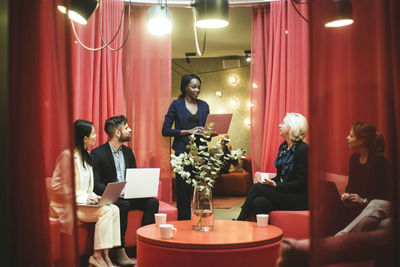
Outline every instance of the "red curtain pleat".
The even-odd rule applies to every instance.
[[[106,119],[112,116],[121,115],[125,115],[124,96],[123,74],[122,69],[122,52],[125,47],[117,51],[113,51],[104,47],[104,43],[109,43],[117,32],[122,17],[122,21],[121,28],[114,40],[108,47],[115,49],[119,48],[123,43],[124,37],[124,31],[127,26],[123,11],[124,1],[102,0],[102,9],[98,8],[95,13],[91,16],[86,25],[75,24],[77,36],[86,47],[93,48],[105,48],[95,51],[91,51],[80,45],[76,37],[72,35],[72,43],[73,95],[73,120],[80,118],[89,120],[93,123],[96,130],[97,138],[95,147],[107,141],[108,137],[104,130],[104,124]],[[104,42],[102,40],[103,35]]]
[[[168,109],[171,99],[171,34],[163,36],[154,36],[148,33],[146,26],[146,12],[149,7],[135,7],[132,17],[133,23],[127,46],[123,53],[123,60],[125,103],[129,122],[132,127],[132,138],[131,145],[134,151],[138,167],[145,168],[161,168],[160,179],[162,183],[162,192],[161,199],[168,202],[172,202],[171,181],[170,152],[170,145],[169,138],[162,137],[161,130],[165,114]]]
[[[274,164],[277,151],[282,139],[279,135],[278,125],[284,117],[287,112],[296,112],[308,117],[309,71],[309,57],[308,24],[300,18],[287,1],[281,0],[262,7],[253,8],[252,40],[251,91],[251,97],[253,104],[251,112],[251,146],[253,171],[276,172]],[[307,8],[300,9],[307,17]]]
[[[393,187],[389,189],[395,196],[392,200],[395,212],[394,218],[396,227],[392,235],[395,239],[392,243],[399,249],[398,219],[399,193],[398,177],[399,171],[399,130],[400,124],[399,107],[399,41],[398,18],[399,12],[398,5],[395,1],[365,0],[352,0],[354,24],[341,28],[324,28],[326,15],[330,11],[326,1],[311,1],[311,78],[310,111],[311,128],[310,137],[311,142],[310,151],[310,187],[309,194],[311,214],[311,235],[312,241],[311,266],[320,266],[327,259],[332,259],[331,250],[320,245],[325,236],[325,226],[332,223],[321,215],[327,212],[321,204],[329,201],[321,186],[321,182],[327,173],[348,175],[349,158],[352,152],[348,147],[346,138],[349,133],[352,123],[359,121],[371,122],[377,126],[377,130],[384,135],[386,145],[385,156],[389,161],[393,169]],[[389,248],[386,252],[388,266],[395,266],[395,259]],[[364,249],[361,243],[360,246],[354,247],[352,253],[357,254]],[[339,254],[336,259],[341,259]]]
[[[9,164],[10,175],[9,184],[10,235],[11,247],[10,262],[12,266],[53,266],[53,249],[51,243],[52,238],[49,225],[49,197],[46,187],[45,178],[50,176],[55,166],[57,156],[60,151],[71,147],[71,100],[70,75],[69,48],[66,44],[69,38],[65,17],[57,15],[54,1],[46,0],[42,1],[10,1],[10,50],[9,59],[10,65],[9,124],[7,128],[10,137]],[[73,230],[71,236],[62,240],[64,249],[59,266],[77,266],[75,235]],[[73,194],[69,198],[73,200]]]

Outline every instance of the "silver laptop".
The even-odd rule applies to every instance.
[[[115,203],[121,194],[127,182],[123,181],[124,182],[120,182],[108,183],[108,184],[106,188],[101,197],[100,201],[96,204],[88,204],[90,203],[84,204],[76,204],[79,206],[95,207],[99,207]]]
[[[126,171],[126,179],[127,183],[125,187],[124,194],[124,198],[127,199],[138,198],[157,197],[158,193],[159,182],[160,170],[159,168],[128,168]]]

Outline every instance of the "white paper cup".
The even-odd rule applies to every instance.
[[[165,213],[157,213],[153,216],[155,216],[155,223],[158,227],[161,224],[166,224],[167,214]]]
[[[173,237],[176,234],[177,230],[172,224],[160,224],[159,227],[160,231],[160,235],[162,239],[169,239]]]
[[[268,214],[258,214],[256,215],[257,221],[257,225],[260,227],[266,227],[268,226],[269,216]]]

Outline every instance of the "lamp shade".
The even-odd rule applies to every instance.
[[[331,4],[329,6],[329,11],[327,17],[326,24],[325,22],[325,27],[340,27],[352,24],[353,22],[353,13],[352,4],[351,0],[331,0]]]
[[[229,24],[228,20],[229,16],[229,4],[228,0],[195,0],[193,5],[196,11],[197,20],[195,26],[202,28],[219,28],[227,26]]]
[[[70,8],[68,11],[68,15],[70,19],[75,21],[78,23],[83,24],[87,24],[87,21],[97,8],[98,6],[98,1],[96,0],[71,0]]]
[[[147,17],[147,27],[149,32],[154,35],[164,35],[170,33],[172,29],[172,14],[168,7],[160,5],[155,5],[148,9],[146,13]]]

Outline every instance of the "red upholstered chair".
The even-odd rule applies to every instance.
[[[310,238],[310,226],[309,219],[310,211],[305,210],[303,211],[273,211],[269,213],[270,217],[270,224],[278,227],[283,230],[283,236],[297,239]]]
[[[93,247],[94,229],[95,223],[87,223],[79,221],[77,222],[78,250],[79,255],[87,255],[93,251]],[[131,247],[136,246],[136,230],[140,227],[142,218],[143,212],[138,210],[129,211],[128,218],[128,224],[126,236],[126,246]],[[60,223],[57,221],[49,220],[50,226],[52,256],[55,263],[61,259],[62,233],[60,231]],[[177,208],[161,200],[159,202],[159,213],[167,213],[167,221],[177,220]],[[50,201],[51,191],[51,177],[47,177],[45,181],[47,189],[48,201]],[[159,187],[158,199],[161,199],[161,181]]]
[[[213,194],[217,196],[246,196],[252,184],[252,174],[251,157],[247,155],[243,160],[243,169],[246,171],[244,172],[222,174],[218,179],[217,177],[215,184],[213,188]]]

